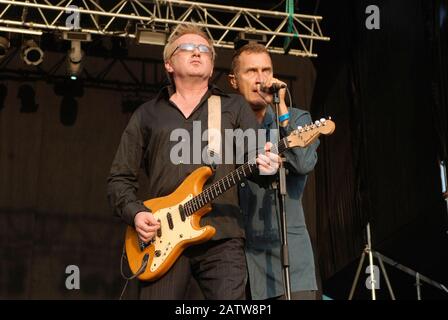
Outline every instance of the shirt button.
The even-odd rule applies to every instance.
[[[245,182],[241,183],[241,187],[245,187],[245,183],[243,183]]]

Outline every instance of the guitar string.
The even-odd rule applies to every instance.
[[[216,182],[212,185],[208,187],[196,196],[184,204],[183,208],[187,217],[191,215],[202,207],[213,200],[209,197],[208,202],[204,195],[209,193],[213,198],[213,190],[215,190],[216,197],[230,189],[231,185],[232,186],[236,184],[235,179],[235,172],[239,177],[239,173],[242,173],[245,178],[249,174],[246,174],[245,169],[249,169],[250,173],[252,173],[251,165],[253,167],[256,163],[256,159],[254,158],[249,161]],[[278,146],[277,144],[273,144],[272,151],[275,153],[279,154],[279,145],[282,152],[283,152],[286,146],[286,138],[283,138]],[[217,193],[219,192],[215,187],[223,185],[224,192]],[[228,189],[225,185],[225,179],[227,179],[229,185]],[[198,202],[201,200],[206,200],[203,206]],[[232,185],[230,181],[231,177],[234,183],[233,185]],[[242,179],[237,179],[238,183]]]

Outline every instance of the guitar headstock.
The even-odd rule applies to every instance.
[[[317,139],[320,134],[327,135],[332,134],[335,129],[335,123],[331,120],[331,116],[327,119],[323,118],[303,127],[299,127],[290,134],[286,139],[288,143],[288,148],[297,147],[305,147],[312,143],[313,141]]]

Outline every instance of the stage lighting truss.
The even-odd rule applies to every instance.
[[[150,58],[114,55],[103,56],[95,55],[97,65],[93,69],[88,66],[83,66],[84,73],[80,74],[74,74],[72,69],[67,70],[69,55],[61,53],[53,56],[46,64],[42,64],[38,69],[22,68],[17,68],[21,59],[21,50],[18,48],[11,48],[4,59],[0,59],[0,68],[2,76],[12,81],[21,82],[32,82],[44,80],[48,83],[54,84],[71,80],[80,80],[85,88],[92,88],[124,93],[137,92],[149,97],[155,96],[155,94],[159,92],[161,84],[166,80],[166,77],[163,60]],[[227,79],[228,75],[228,68],[215,67],[211,82],[216,83]],[[278,72],[278,77],[285,81],[293,94],[293,89],[299,80],[297,75],[283,74]],[[76,55],[82,59],[75,59],[75,61],[81,61],[81,65],[84,61],[81,51],[81,55]]]
[[[309,57],[318,56],[313,50],[314,41],[326,41],[331,40],[322,34],[320,23],[323,17],[314,15],[296,14],[290,14],[286,12],[272,11],[223,5],[177,0],[154,0],[150,1],[140,0],[103,1],[93,0],[40,0],[24,1],[0,0],[0,27],[9,28],[15,32],[27,33],[32,32],[61,32],[75,29],[90,34],[135,38],[142,32],[142,28],[150,31],[163,30],[167,33],[179,24],[190,24],[194,23],[202,26],[213,41],[215,47],[233,49],[235,39],[242,34],[246,34],[267,39],[265,44],[269,51],[273,53]],[[156,44],[163,45],[162,41],[152,41]]]

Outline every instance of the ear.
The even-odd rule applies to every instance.
[[[238,90],[238,84],[236,78],[234,74],[229,74],[228,77],[228,79],[233,89]]]
[[[165,63],[165,68],[168,73],[172,73],[174,71],[172,66],[171,65],[170,61],[168,59]]]

